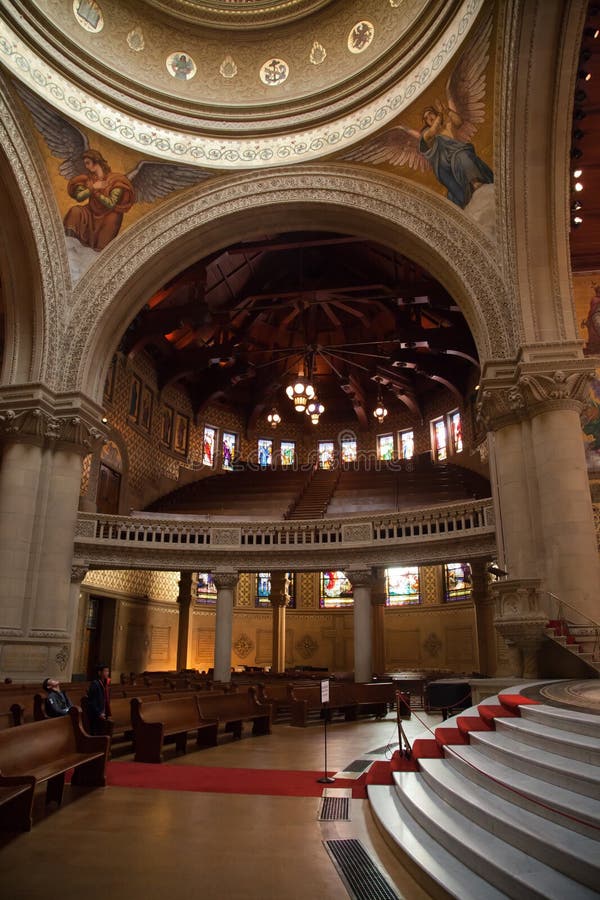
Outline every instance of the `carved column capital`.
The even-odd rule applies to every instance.
[[[373,572],[371,568],[364,568],[366,569],[346,570],[346,576],[354,588],[372,588],[374,583]]]
[[[84,579],[86,575],[89,570],[89,566],[84,564],[73,564],[71,567],[71,583],[81,583]]]
[[[0,440],[54,447],[58,449],[68,449],[83,455],[95,451],[106,439],[107,433],[101,421],[102,409],[79,394],[57,395],[40,384],[17,387],[9,386],[0,391]]]
[[[237,586],[239,578],[239,575],[237,571],[229,571],[225,572],[213,572],[213,579],[218,591],[223,590],[234,590]]]
[[[594,359],[573,357],[553,360],[544,359],[540,351],[536,354],[524,352],[516,363],[495,366],[491,363],[487,365],[482,376],[476,408],[478,423],[487,431],[495,431],[512,424],[526,421],[544,412],[559,409],[568,409],[579,412],[586,400],[589,382],[594,372]]]

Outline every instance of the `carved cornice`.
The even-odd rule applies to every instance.
[[[83,565],[73,564],[71,567],[71,583],[81,583],[84,579],[89,569],[88,565]]]
[[[99,409],[82,395],[72,394],[57,395],[41,384],[6,387],[0,391],[0,440],[35,444],[41,446],[52,446],[57,449],[67,449],[82,454],[93,452],[105,441],[106,433],[101,426]]]
[[[346,569],[346,576],[350,581],[354,589],[359,588],[372,588],[374,581],[373,572],[371,568],[366,568],[362,569]]]
[[[476,410],[479,423],[487,431],[496,431],[509,425],[529,420],[542,413],[554,410],[572,410],[579,413],[586,400],[590,380],[594,373],[597,360],[582,357],[556,360],[555,366],[546,362],[517,362],[512,369],[503,364],[498,372],[491,374],[483,372]]]

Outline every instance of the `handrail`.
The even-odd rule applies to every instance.
[[[549,596],[558,602],[557,619],[564,628],[566,637],[570,635],[569,623],[577,628],[577,624],[568,622],[564,613],[563,607],[567,607],[575,612],[589,623],[594,628],[594,643],[592,651],[592,661],[595,663],[600,661],[600,624],[586,614],[581,612],[577,607],[567,601],[563,600],[551,592],[547,592]],[[585,625],[581,627],[589,627]]]

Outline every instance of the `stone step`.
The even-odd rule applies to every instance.
[[[493,732],[473,732],[470,736],[470,744],[486,755],[519,771],[582,795],[600,800],[600,771],[597,766],[571,759],[567,760],[563,756],[539,749],[532,753],[531,746],[517,739],[510,733],[497,731]]]
[[[395,773],[394,777],[399,797],[407,813],[449,852],[499,890],[512,897],[528,900],[580,900],[599,896],[596,892],[575,881],[507,843],[500,838],[481,827],[442,800],[426,783],[419,773]]]
[[[514,793],[510,800],[486,791],[468,779],[447,760],[423,760],[419,765],[423,777],[429,788],[452,808],[488,832],[570,878],[576,873],[577,880],[591,888],[600,885],[600,848],[597,842],[590,838],[565,827],[565,819],[562,824],[545,819],[521,806],[519,795]]]
[[[541,704],[524,706],[520,708],[521,719],[530,720],[561,730],[583,734],[600,739],[600,716],[592,714]]]
[[[595,766],[600,766],[600,739],[584,735],[579,735],[517,717],[497,719],[496,726],[498,733],[508,733],[516,740],[536,748]]]
[[[407,814],[398,796],[395,786],[369,785],[367,789],[370,807],[378,825],[387,842],[393,850],[400,851],[425,872],[434,883],[442,888],[451,896],[460,900],[503,900],[507,895],[498,890],[448,852],[415,821]]]
[[[465,777],[482,787],[512,802],[516,790],[519,794],[519,802],[523,808],[563,825],[567,817],[569,827],[596,841],[600,841],[600,801],[552,784],[539,778],[519,771],[487,755],[475,746],[454,747],[450,746],[445,748],[446,758]]]

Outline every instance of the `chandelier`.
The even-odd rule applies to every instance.
[[[276,408],[273,408],[267,417],[267,420],[273,429],[277,428],[281,421],[281,417]]]
[[[380,424],[384,422],[385,419],[388,414],[388,409],[384,406],[380,391],[378,395],[377,405],[373,411],[374,416]]]
[[[295,410],[301,413],[305,412],[309,402],[315,398],[315,390],[312,383],[311,372],[312,366],[310,362],[304,368],[308,371],[308,375],[304,376],[304,369],[301,369],[291,384],[287,385],[286,392],[287,396],[293,401]]]
[[[318,425],[320,416],[324,413],[325,409],[324,405],[317,400],[316,396],[308,406],[306,410],[307,415],[309,415],[313,425]]]

